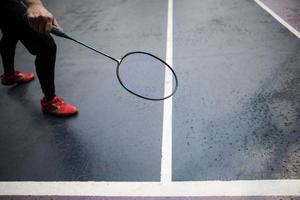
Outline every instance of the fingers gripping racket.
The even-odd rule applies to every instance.
[[[94,48],[86,44],[71,37],[58,28],[52,27],[51,33],[57,36],[65,38],[73,41],[98,53],[108,58],[109,58],[117,63],[116,72],[117,77],[119,82],[123,88],[132,94],[144,99],[149,100],[157,101],[164,100],[174,95],[177,90],[178,86],[178,80],[176,75],[173,69],[166,62],[154,55],[146,52],[138,51],[130,52],[124,55],[121,59],[117,59]],[[168,73],[166,77],[172,77],[167,80],[166,83],[173,87],[166,87],[165,89],[165,73]]]

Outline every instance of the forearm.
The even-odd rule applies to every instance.
[[[27,7],[34,5],[43,5],[42,0],[22,0]]]

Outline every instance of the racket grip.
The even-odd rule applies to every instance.
[[[69,39],[71,38],[65,33],[63,31],[56,27],[52,27],[52,28],[50,32],[55,35],[61,37]]]

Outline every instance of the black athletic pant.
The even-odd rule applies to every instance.
[[[0,53],[2,57],[5,75],[10,75],[14,73],[14,60],[16,45],[18,41],[21,41],[31,54],[36,55],[35,63],[36,69],[37,74],[41,85],[42,90],[44,94],[47,99],[52,99],[55,95],[54,75],[54,71],[56,56],[56,46],[55,42],[52,37],[48,34],[39,33],[30,28],[24,17],[26,12],[26,7],[21,3],[17,0],[1,0],[0,7],[0,27],[2,31],[2,38],[0,42]]]

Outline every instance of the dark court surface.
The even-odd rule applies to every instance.
[[[259,0],[274,12],[281,18],[294,28],[299,32],[300,32],[300,1],[298,0]]]
[[[79,115],[70,119],[58,119],[44,115],[40,111],[39,101],[41,93],[37,79],[28,85],[12,87],[0,87],[0,181],[159,181],[160,175],[162,115],[163,107],[162,102],[153,102],[140,99],[130,94],[121,88],[115,74],[116,66],[114,62],[106,58],[67,40],[56,38],[58,47],[56,75],[57,94],[62,96],[65,100],[79,107]],[[120,0],[107,0],[103,1],[93,0],[84,1],[78,0],[51,0],[44,3],[54,13],[65,31],[76,38],[94,46],[115,57],[119,58],[129,51],[140,50],[151,52],[162,58],[165,57],[166,26],[167,20],[167,2],[158,1]],[[19,44],[16,55],[16,66],[24,71],[34,71],[34,58]]]
[[[174,67],[179,77],[179,90],[173,100],[173,181],[214,180],[267,179],[300,179],[300,41],[261,8],[251,0],[174,0]],[[116,79],[114,62],[66,40],[57,38],[58,52],[56,74],[57,94],[79,107],[79,115],[70,119],[58,119],[44,115],[40,112],[39,101],[41,94],[38,81],[23,86],[11,87],[0,87],[0,181],[160,181],[160,169],[163,103],[141,100],[129,94],[120,87]],[[65,31],[76,38],[91,44],[116,57],[122,57],[127,51],[138,50],[149,51],[164,59],[166,50],[167,1],[155,0],[106,0],[102,1],[94,0],[83,1],[77,0],[52,0],[45,3],[54,12]],[[20,45],[17,51],[16,66],[25,71],[33,71],[33,57]]]
[[[205,0],[201,1],[189,0],[174,0],[174,67],[177,71],[181,84],[178,92],[173,101],[173,181],[180,181],[260,179],[300,179],[300,41],[252,0]]]

